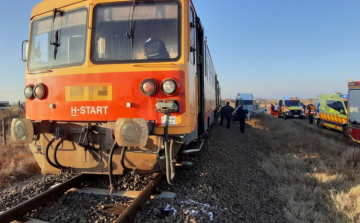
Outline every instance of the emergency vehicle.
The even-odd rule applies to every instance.
[[[246,115],[247,120],[250,120],[250,113],[255,111],[257,107],[257,105],[256,100],[253,99],[253,95],[250,93],[238,93],[236,97],[235,107],[234,114],[235,114],[235,109],[236,111],[239,105],[243,106],[243,109]],[[237,120],[237,115],[234,115],[233,114],[234,120]]]
[[[317,124],[317,127],[322,128],[326,127],[338,130],[343,132],[344,136],[348,136],[347,112],[347,104],[348,94],[322,94],[317,97],[315,104],[315,112],[314,119]]]
[[[10,104],[9,101],[0,101],[0,108],[1,110],[5,109],[9,109],[10,108]]]
[[[360,81],[354,81],[353,79],[349,79],[348,84],[348,133],[350,138],[354,141],[360,143]]]
[[[304,110],[302,106],[298,97],[284,97],[277,100],[277,103],[279,107],[278,112],[278,118],[284,117],[282,118],[286,119],[290,117],[301,118],[301,120],[304,116]]]

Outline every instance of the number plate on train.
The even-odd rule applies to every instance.
[[[169,116],[169,125],[176,125],[177,123],[176,116]],[[161,124],[164,125],[165,123],[165,116],[161,116]]]

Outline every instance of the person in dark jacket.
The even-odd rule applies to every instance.
[[[227,126],[226,128],[230,129],[230,121],[232,118],[232,113],[234,110],[234,108],[229,105],[229,102],[226,102],[226,104],[221,110],[221,114],[222,116],[220,124],[221,126],[223,122],[223,119],[227,119]]]
[[[315,113],[315,109],[313,105],[311,103],[310,105],[309,103],[308,108],[309,122],[311,126],[313,123],[313,117]]]
[[[237,109],[237,114],[239,118],[240,127],[240,131],[242,134],[246,134],[244,133],[245,125],[245,118],[246,116],[245,111],[244,111],[242,106],[240,105]]]

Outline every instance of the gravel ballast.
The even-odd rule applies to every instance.
[[[174,183],[170,185],[164,180],[158,191],[168,191],[178,194],[174,199],[162,199],[156,198],[148,201],[143,210],[137,213],[134,222],[260,222],[287,222],[284,211],[284,205],[279,198],[276,182],[274,182],[260,165],[261,161],[258,154],[266,145],[261,145],[261,139],[257,138],[254,130],[248,124],[245,129],[245,135],[241,134],[238,123],[232,122],[230,129],[214,124],[209,132],[204,135],[205,142],[201,152],[181,156],[182,160],[194,162],[192,166],[176,167],[176,175]],[[127,204],[132,200],[105,196],[82,195],[75,193],[70,193],[58,201],[31,213],[30,216],[36,217],[46,221],[55,222],[108,222],[116,218],[116,216],[102,213],[93,208],[89,208],[69,201],[74,200],[84,203],[102,204],[100,203]],[[45,176],[25,185],[6,189],[1,192],[0,209],[5,210],[47,189],[56,182],[62,182],[72,177],[66,174],[58,176]],[[113,177],[118,190],[142,190],[149,180],[153,179],[154,175],[142,176],[128,174],[130,175]],[[108,188],[108,176],[102,176],[91,182],[85,183],[86,186],[101,188]],[[61,214],[69,210],[71,217]]]
[[[240,134],[239,124],[232,121],[230,129],[226,129],[226,127],[215,124],[206,136],[206,142],[200,153],[187,155],[183,160],[194,162],[194,166],[176,167],[176,179],[172,186],[164,182],[160,190],[170,191],[176,193],[177,197],[173,199],[155,199],[149,201],[146,210],[142,212],[138,212],[134,222],[288,222],[285,217],[284,208],[285,204],[281,202],[277,193],[277,185],[260,166],[260,161],[257,154],[263,147],[255,134],[255,131],[247,124],[244,134]]]

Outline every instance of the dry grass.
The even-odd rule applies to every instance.
[[[288,124],[268,115],[264,115],[256,119],[252,120],[251,125],[253,125],[264,140],[264,145],[268,145],[261,153],[263,160],[261,164],[270,175],[279,182],[279,189],[282,195],[282,198],[287,204],[285,209],[288,219],[292,222],[360,222],[360,150],[357,148],[350,148],[345,146],[341,143],[317,134],[316,131],[324,131],[320,129],[310,132],[303,129]]]
[[[11,142],[10,131],[11,119],[19,117],[24,118],[24,110],[18,108],[14,109],[0,111],[0,122],[1,126],[0,133],[1,138],[0,149],[0,189],[11,185],[16,182],[21,181],[35,174],[40,173],[40,169],[35,159],[27,145],[19,144]],[[7,126],[5,133],[7,145],[3,145],[2,118],[5,117],[5,126]]]

